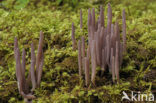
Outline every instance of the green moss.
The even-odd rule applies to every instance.
[[[89,88],[86,88],[85,85],[84,76],[80,81],[78,74],[78,66],[77,51],[72,51],[71,30],[71,25],[73,21],[75,23],[76,31],[76,40],[79,40],[82,35],[84,35],[87,45],[87,25],[88,7],[94,7],[97,14],[99,10],[99,2],[95,2],[92,4],[89,2],[81,2],[73,8],[66,3],[62,6],[56,6],[56,3],[45,0],[41,0],[34,5],[36,1],[34,0],[28,3],[26,2],[24,3],[20,2],[13,5],[14,0],[8,0],[2,3],[7,9],[0,8],[0,77],[0,101],[13,103],[14,102],[23,102],[22,97],[19,95],[16,82],[15,71],[15,65],[13,47],[14,37],[17,36],[19,40],[20,48],[19,46],[21,52],[23,47],[26,49],[27,54],[26,58],[30,62],[30,45],[33,40],[34,44],[37,51],[37,47],[39,36],[39,32],[42,30],[44,33],[45,38],[44,45],[44,53],[45,57],[44,62],[43,75],[41,85],[41,87],[34,92],[37,97],[34,101],[34,103],[49,103],[53,102],[60,103],[65,102],[70,103],[78,103],[76,102],[84,103],[86,102],[91,103],[95,103],[96,100],[98,103],[105,102],[114,102],[119,103],[121,99],[121,95],[123,90],[128,92],[132,90],[135,91],[139,90],[143,92],[156,90],[155,82],[156,80],[155,76],[156,59],[155,55],[156,43],[156,24],[155,26],[156,18],[155,14],[156,12],[156,2],[153,0],[149,1],[145,0],[139,0],[123,1],[119,0],[113,1],[106,0],[102,5],[105,7],[108,2],[111,2],[112,7],[114,16],[113,17],[113,22],[118,18],[120,27],[121,27],[122,21],[121,12],[124,7],[126,11],[127,35],[127,52],[123,59],[123,63],[120,69],[121,84],[112,84],[111,77],[110,73],[105,73],[103,77],[100,74],[100,67],[97,72],[96,81],[97,84],[94,88],[91,84]],[[79,21],[80,21],[79,14],[79,8],[81,8],[83,12],[83,32],[80,28]],[[28,74],[28,70],[30,67],[29,62],[26,62],[26,75]],[[107,9],[105,9],[105,14],[106,16]]]

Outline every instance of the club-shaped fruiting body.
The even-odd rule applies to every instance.
[[[75,27],[73,22],[72,25],[72,34],[71,32],[72,45],[73,50],[77,49],[76,48],[76,44],[75,33]]]
[[[25,78],[26,62],[26,53],[24,49],[23,48],[22,59],[22,64],[20,58],[20,53],[18,45],[18,41],[16,37],[15,39],[14,44],[14,53],[16,64],[16,75],[18,87],[19,92],[26,101],[27,103],[31,103],[31,100],[35,98],[34,94],[33,96],[33,92],[37,86],[38,87],[39,87],[41,79],[42,74],[43,62],[44,61],[43,54],[43,39],[44,37],[42,32],[40,32],[40,36],[38,49],[37,54],[37,58],[36,58],[34,49],[34,45],[32,42],[31,47],[31,67],[30,65],[29,73],[27,79]],[[29,90],[30,82],[31,80],[32,88],[33,89]],[[35,69],[36,67],[36,71],[35,73]]]
[[[82,37],[81,41],[78,42],[82,42],[82,46],[78,45],[78,49],[79,53],[78,58],[79,58],[78,62],[79,62],[79,69],[81,69],[83,68],[80,68],[80,64],[82,64],[82,65],[85,70],[84,72],[85,72],[86,83],[87,87],[89,85],[88,82],[89,81],[88,76],[88,71],[87,71],[89,67],[88,64],[90,65],[90,61],[89,63],[88,60],[91,61],[91,81],[94,85],[95,83],[96,71],[96,67],[99,66],[101,67],[102,71],[105,71],[107,67],[112,75],[112,81],[115,82],[116,78],[119,83],[119,73],[120,65],[122,64],[123,52],[127,51],[126,50],[126,23],[125,10],[123,10],[122,17],[122,40],[120,40],[120,34],[119,25],[117,21],[117,19],[114,25],[112,22],[112,9],[110,3],[108,3],[107,16],[107,24],[105,27],[105,22],[104,11],[102,6],[100,6],[100,12],[99,16],[97,20],[95,18],[95,9],[89,9],[88,12],[88,45],[84,46],[84,37]],[[87,47],[87,57],[85,54],[85,47]],[[80,21],[82,17],[82,13],[80,13]],[[81,56],[80,54],[81,51]],[[81,61],[80,59],[81,57]]]

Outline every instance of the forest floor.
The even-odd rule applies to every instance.
[[[88,9],[95,7],[96,17],[99,15],[99,7],[101,4],[105,8],[104,11],[105,17],[107,14],[107,6],[108,0],[103,3],[97,3],[81,2],[73,7],[67,4],[61,5],[57,5],[49,1],[42,0],[34,5],[34,2],[28,3],[25,7],[25,3],[12,5],[14,0],[9,0],[0,2],[2,4],[0,7],[0,103],[13,103],[22,102],[23,100],[18,91],[15,72],[14,47],[14,38],[17,36],[20,50],[21,52],[24,47],[26,51],[26,75],[27,77],[30,66],[30,61],[31,43],[33,42],[35,46],[35,50],[37,50],[40,30],[44,32],[44,63],[42,79],[40,88],[36,89],[34,93],[37,98],[32,102],[37,103],[53,103],[51,102],[60,103],[96,103],[107,103],[105,102],[114,103],[121,103],[122,93],[124,91],[131,95],[131,91],[139,92],[148,94],[152,93],[156,96],[156,0],[118,0],[110,2],[112,7],[113,19],[113,23],[117,18],[118,20],[120,28],[122,25],[122,10],[125,9],[126,13],[127,35],[127,51],[124,55],[123,59],[123,63],[120,69],[120,84],[112,84],[111,74],[106,72],[101,77],[101,72],[99,68],[97,68],[96,82],[96,86],[85,87],[85,83],[84,78],[79,79],[78,70],[78,54],[77,50],[73,51],[72,47],[71,32],[71,26],[73,21],[75,24],[75,37],[77,41],[81,38],[82,34],[85,37],[87,45],[87,27]],[[83,15],[83,30],[80,29],[80,9],[82,9]]]

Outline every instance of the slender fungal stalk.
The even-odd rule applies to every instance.
[[[28,77],[26,81],[25,77],[25,73],[26,67],[25,69],[26,61],[26,53],[24,49],[23,48],[22,59],[22,63],[21,65],[20,58],[20,51],[19,51],[17,38],[15,38],[14,43],[14,54],[16,62],[16,75],[18,87],[19,92],[23,97],[26,103],[30,103],[33,102],[29,100],[35,99],[35,95],[34,97],[33,92],[37,85],[39,86],[40,84],[42,74],[43,62],[44,61],[43,54],[43,34],[44,33],[40,32],[40,37],[38,49],[37,59],[36,59],[34,50],[34,46],[32,42],[31,47],[31,68],[30,66]],[[30,90],[29,91],[30,80],[32,84],[32,89]],[[36,68],[36,75],[35,72],[35,66]]]
[[[104,13],[102,5],[100,7],[100,18],[101,26],[104,27],[105,26],[104,23],[105,23],[104,20]]]
[[[92,43],[91,55],[92,61],[92,73],[91,80],[94,85],[95,85],[95,81],[96,71],[96,49],[95,40],[93,40]]]
[[[76,43],[75,34],[75,30],[74,23],[72,23],[72,32],[71,36],[72,40],[72,47],[74,51],[76,48]]]
[[[30,69],[31,73],[31,77],[32,87],[32,91],[34,91],[36,87],[36,83],[35,70],[35,60],[36,56],[35,58],[34,46],[32,42],[31,47],[31,71]]]
[[[38,71],[41,59],[43,46],[43,40],[44,36],[42,31],[41,30],[40,35],[39,44],[38,49],[36,61],[36,79],[38,76]]]
[[[78,44],[78,61],[79,71],[79,75],[81,78],[82,74],[82,61],[81,48],[81,41],[79,39]]]
[[[116,41],[116,49],[115,62],[115,73],[118,83],[119,81],[119,51],[118,47],[119,49],[118,41]]]
[[[82,49],[82,60],[83,64],[82,62],[83,66],[82,64],[84,72],[85,70],[85,65],[84,61],[85,55],[85,40],[83,36],[82,37],[81,39],[82,43],[82,47],[81,45]]]
[[[89,81],[90,83],[89,76],[89,58],[85,57],[84,59],[85,63],[85,79],[86,83],[85,81],[86,86],[89,86]]]

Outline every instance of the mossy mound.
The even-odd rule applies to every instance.
[[[53,102],[60,103],[65,103],[67,102],[76,103],[80,102],[85,103],[103,103],[108,102],[113,103],[117,103],[121,102],[122,95],[122,91],[140,91],[143,93],[152,92],[156,90],[156,70],[155,72],[156,64],[156,22],[156,8],[156,2],[153,0],[138,0],[124,1],[118,0],[110,2],[112,6],[114,16],[113,22],[118,18],[120,27],[122,23],[121,12],[124,7],[126,11],[127,35],[127,52],[124,57],[122,66],[120,70],[120,76],[121,80],[120,84],[112,84],[111,76],[112,75],[106,72],[101,76],[100,69],[97,68],[98,72],[96,78],[96,86],[90,85],[89,88],[85,87],[85,83],[84,78],[79,79],[78,72],[78,64],[77,51],[72,51],[71,30],[71,25],[74,21],[76,28],[76,40],[80,39],[82,35],[85,37],[87,44],[87,25],[88,7],[95,7],[95,11],[99,12],[99,2],[89,3],[82,2],[77,6],[68,8],[66,4],[62,5],[57,5],[53,2],[42,0],[34,6],[33,3],[34,1],[25,6],[21,8],[15,7],[15,9],[13,5],[5,4],[8,9],[0,8],[0,77],[0,101],[13,103],[18,102],[23,102],[22,98],[18,92],[15,74],[15,64],[13,48],[14,37],[17,36],[19,40],[20,48],[19,46],[21,52],[24,47],[27,53],[26,60],[27,58],[26,67],[26,76],[28,75],[28,71],[30,67],[30,47],[31,42],[34,42],[35,50],[37,50],[37,45],[39,37],[39,32],[43,31],[45,36],[44,45],[44,56],[45,54],[43,73],[41,85],[42,86],[35,91],[36,98],[33,102],[40,103],[49,103]],[[83,12],[83,30],[84,31],[80,30],[79,17],[79,8],[81,8]],[[105,7],[109,0],[105,0],[107,1],[102,4]],[[9,4],[12,0],[8,0],[4,2]],[[105,16],[107,11],[105,8]]]

